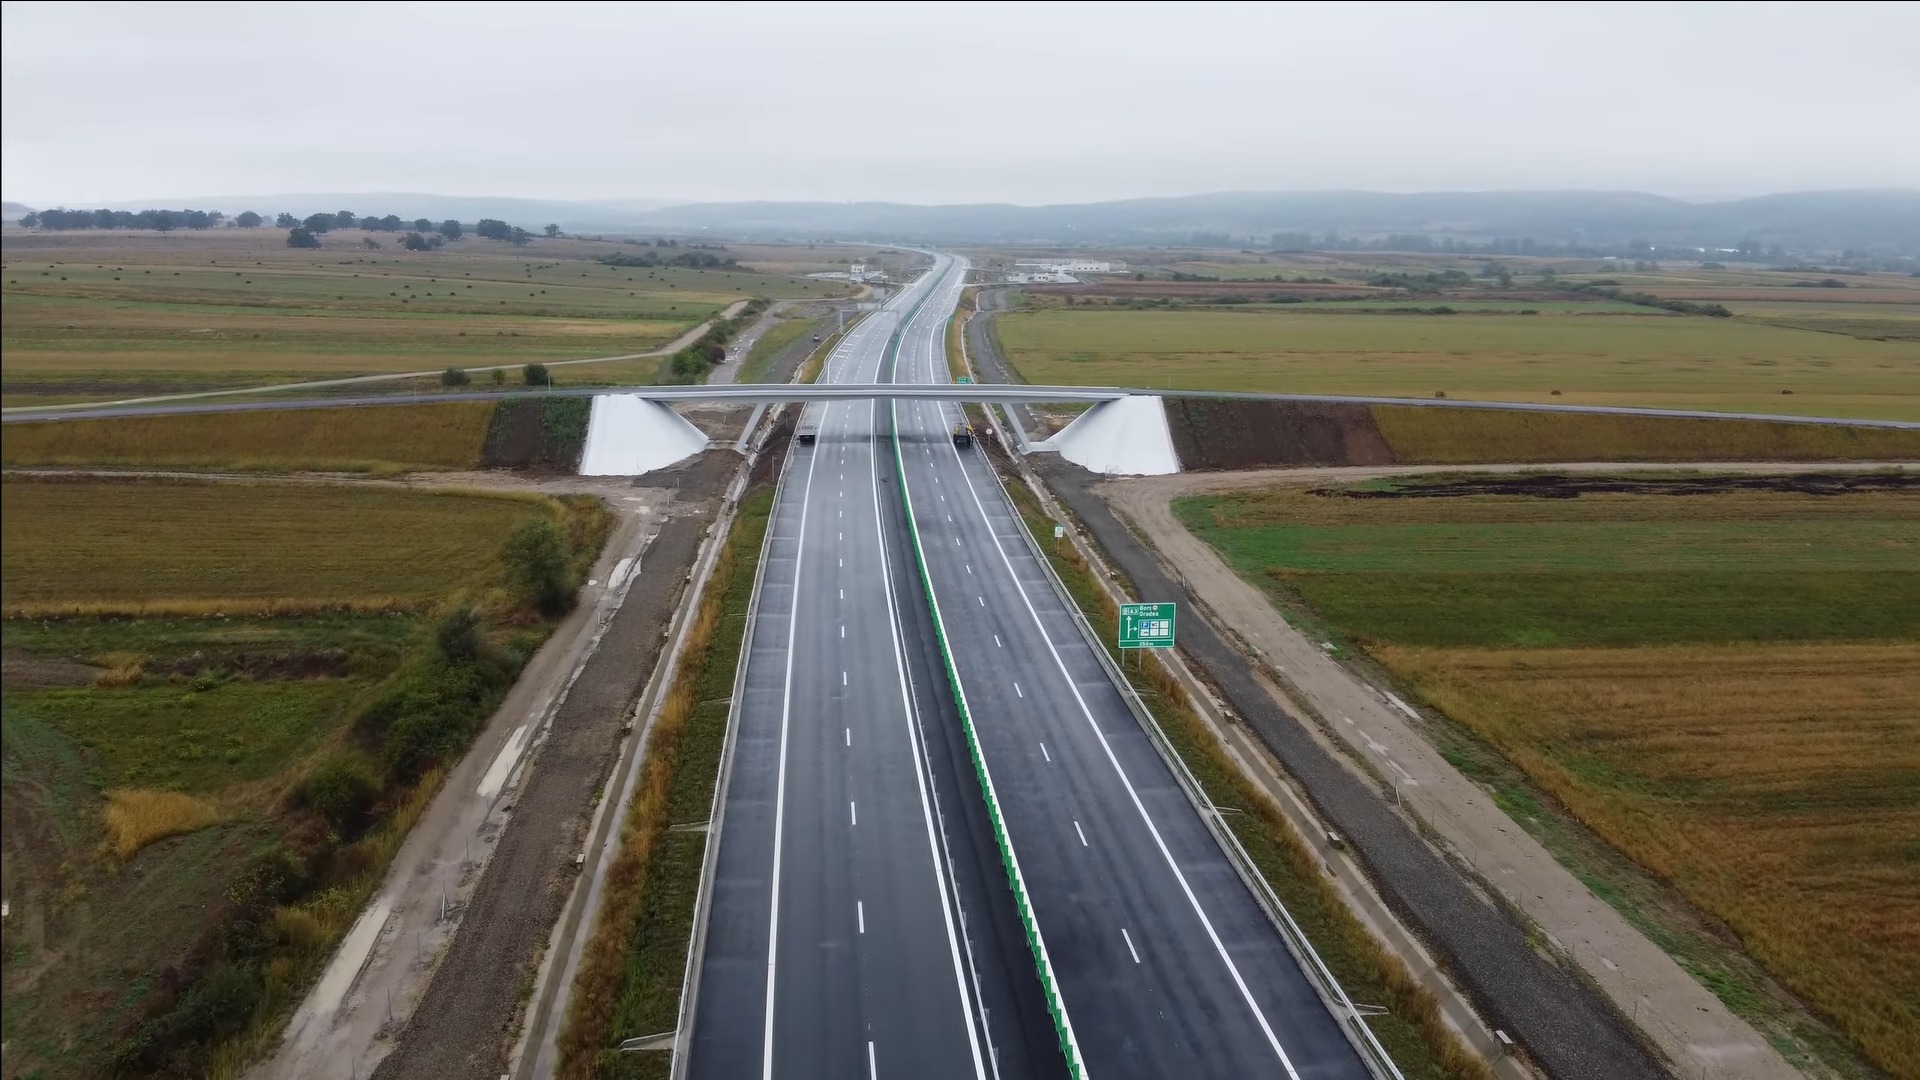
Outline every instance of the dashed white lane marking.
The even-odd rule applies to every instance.
[[[842,677],[843,687],[848,685],[848,673],[843,670]]]
[[[844,568],[844,558],[842,557],[837,560],[840,568]]]
[[[844,600],[844,588],[839,590],[839,599]]]
[[[850,825],[857,827],[857,806],[855,802],[850,800],[849,806],[850,808]]]
[[[1090,846],[1078,821],[1076,819],[1073,824],[1080,841],[1084,847]]]
[[[843,624],[840,627],[840,637],[845,640],[846,634],[846,628]]]
[[[975,574],[970,565],[971,564],[966,564],[966,570],[969,575]]]
[[[1043,741],[1039,745],[1042,751],[1044,759],[1049,763],[1052,761],[1050,755]]]
[[[1126,929],[1122,927],[1121,932],[1129,950],[1129,952],[1136,964],[1140,964],[1141,961],[1128,933]]]
[[[867,1045],[868,1050],[869,1076],[870,1080],[877,1080],[877,1067],[875,1061],[875,1056],[874,1043],[870,1040]]]
[[[996,646],[997,647],[1004,647],[996,633],[993,636]]]
[[[978,603],[979,601],[980,606],[984,607],[985,606],[983,597],[977,597]]]
[[[851,739],[850,726],[845,729],[845,741],[847,746],[850,747],[851,743]]]
[[[1016,680],[1013,684],[1017,694],[1020,698],[1024,698],[1024,694]]]
[[[864,906],[863,901],[856,900],[856,909],[858,924],[858,931],[861,935],[865,933],[864,922]],[[871,1049],[871,1042],[869,1046]]]

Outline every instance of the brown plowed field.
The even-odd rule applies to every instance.
[[[1368,405],[1241,401],[1170,398],[1164,400],[1168,423],[1182,468],[1191,471],[1227,470],[1279,466],[1330,465],[1382,465],[1394,462],[1393,453],[1375,422]]]

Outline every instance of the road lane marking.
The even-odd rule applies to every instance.
[[[986,1080],[988,1059],[998,1080],[997,1057],[992,1051],[988,1024],[971,942],[962,913],[957,930],[954,909],[958,904],[957,884],[952,881],[952,856],[943,830],[936,832],[937,791],[929,792],[929,778],[932,769],[919,730],[920,720],[905,659],[904,635],[900,623],[898,598],[894,590],[883,516],[880,511],[879,454],[871,455],[875,534],[880,541],[880,573],[885,589],[890,632],[909,743],[915,759],[914,777],[921,804],[928,845],[958,993],[962,1007],[976,1080]],[[870,402],[869,430],[879,431],[879,398]],[[896,403],[889,401],[889,417],[897,431]],[[989,1040],[989,1056],[983,1059],[980,1043],[983,1037]],[[966,954],[963,968],[961,939],[966,937]],[[872,1068],[872,1047],[869,1043],[870,1072]],[[903,474],[901,491],[905,492],[905,478]],[[971,979],[972,995],[967,991]]]
[[[1013,684],[1017,694],[1020,698],[1024,699],[1024,694],[1020,687],[1019,683],[1016,680]]]
[[[850,726],[845,729],[845,738],[846,746],[851,747],[851,739]]]
[[[1044,759],[1049,763],[1051,762],[1051,757],[1044,742],[1040,742],[1039,745],[1042,751]]]
[[[976,596],[981,607],[985,607],[984,598]]]
[[[973,571],[970,564],[966,564],[966,570],[969,575],[973,575]]]
[[[848,676],[847,672],[843,669],[842,676],[843,687],[848,685]]]
[[[1123,927],[1121,932],[1126,943],[1130,954],[1137,965],[1141,963],[1140,957],[1135,949],[1127,930]]]
[[[867,1045],[868,1052],[869,1074],[869,1080],[877,1080],[877,1069],[875,1061],[875,1056],[874,1043],[870,1040]]]
[[[796,586],[795,596],[791,599],[782,702],[776,788],[776,806],[769,906],[770,913],[763,1037],[763,1080],[772,1080],[774,1069],[774,1031],[782,856],[783,852],[784,806],[792,700],[794,661],[800,609]],[[797,586],[802,574],[806,542],[805,523],[817,457],[809,453],[807,479],[803,487],[799,518],[799,535],[794,558],[794,580]]]
[[[857,805],[851,799],[849,804],[850,810],[850,826],[857,827]]]
[[[840,627],[840,638],[844,640],[846,637],[846,628],[843,623]]]
[[[861,935],[865,933],[864,918],[864,906],[863,901],[856,900],[856,909],[858,924],[858,931]]]
[[[1078,821],[1074,820],[1073,824],[1080,841],[1085,848],[1090,846]]]
[[[1300,1080],[1299,1075],[1213,925],[1150,815],[1062,658],[1000,539],[998,531],[990,527],[989,534],[1014,585],[1075,700],[1163,858],[1263,1034],[1291,1080]],[[957,447],[950,447],[978,512],[991,525],[992,521]]]
[[[1002,643],[997,634],[993,635],[996,647],[1004,647]]]

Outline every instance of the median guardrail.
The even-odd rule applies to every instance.
[[[1086,1078],[1083,1059],[1059,990],[1057,978],[1005,825],[1001,809],[957,671],[920,540],[917,521],[906,485],[906,474],[898,428],[896,405],[889,405],[889,425],[900,483],[900,496],[908,518],[908,530],[918,573],[930,609],[941,659],[964,732],[971,763],[984,798],[998,852],[1015,899],[1016,907],[1069,1074],[1078,1080]],[[901,321],[888,343],[888,371],[897,365],[899,343],[905,329],[925,302],[924,298]]]

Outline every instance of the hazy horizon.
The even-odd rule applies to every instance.
[[[1236,191],[1637,191],[1702,202],[1800,190],[1911,189],[1920,184],[1920,142],[1897,136],[1902,116],[1920,115],[1920,5],[1614,5],[1605,7],[1117,5],[1091,21],[1082,7],[989,5],[873,11],[779,5],[693,6],[291,4],[245,11],[207,3],[114,4],[5,5],[0,186],[7,200],[43,207],[343,191],[571,200],[774,201],[1061,204]]]

